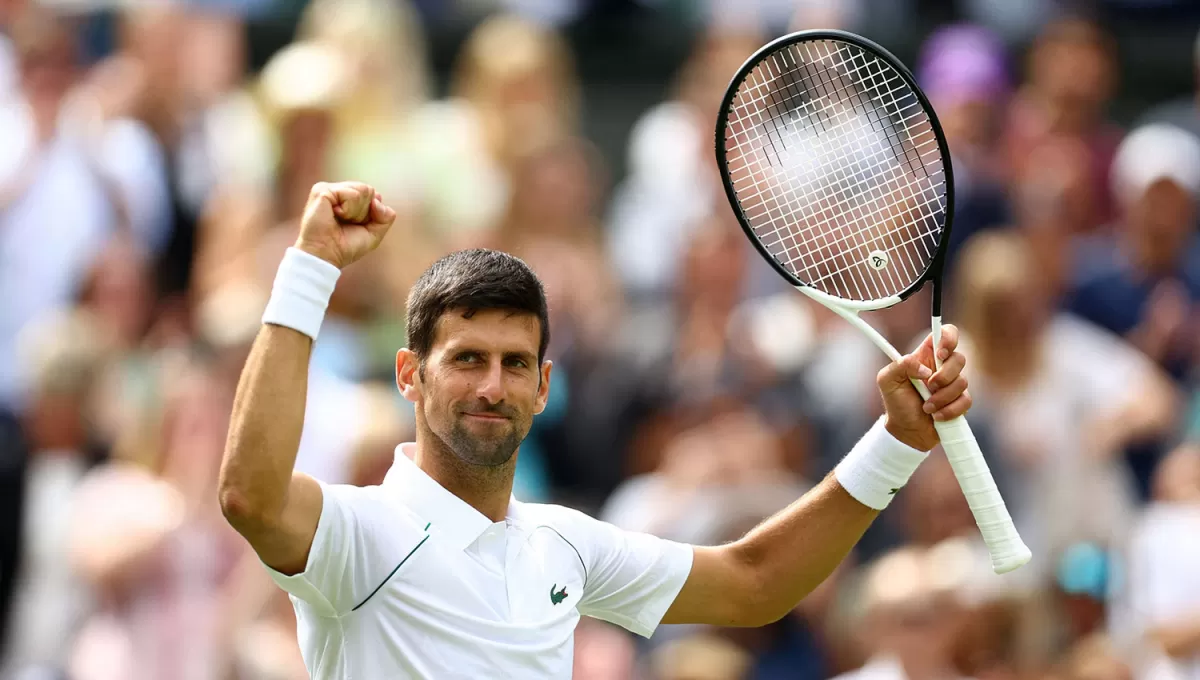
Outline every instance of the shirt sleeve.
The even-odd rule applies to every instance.
[[[611,525],[580,514],[586,536],[581,542],[587,572],[584,593],[578,607],[581,614],[613,623],[644,637],[650,637],[682,588],[691,570],[693,555],[691,546],[659,538],[646,533],[625,531]]]
[[[322,510],[304,571],[290,576],[266,567],[274,582],[292,596],[306,603],[320,616],[339,616],[355,609],[392,577],[398,565],[428,536],[415,517],[373,495],[370,488],[319,482],[322,490]]]

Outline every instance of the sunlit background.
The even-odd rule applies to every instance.
[[[712,137],[717,104],[733,72],[756,47],[792,29],[841,27],[871,37],[909,64],[942,119],[953,156],[957,193],[946,318],[964,329],[976,431],[1035,561],[1005,578],[990,572],[963,496],[937,450],[837,574],[779,623],[752,631],[663,626],[650,642],[589,619],[576,632],[576,678],[583,680],[816,680],[847,674],[890,680],[1200,680],[1200,47],[1200,4],[1192,0],[1111,0],[1069,5],[1048,0],[116,0],[0,1],[0,678],[76,680],[290,680],[303,677],[290,604],[220,514],[215,486],[235,384],[277,267],[314,181],[352,179],[372,183],[401,216],[381,249],[343,274],[315,349],[299,468],[329,482],[376,484],[412,431],[412,409],[394,390],[391,362],[404,341],[404,299],[417,274],[444,252],[480,244],[520,255],[543,277],[551,302],[554,372],[550,404],[519,453],[518,498],[573,505],[625,528],[701,544],[731,540],[820,480],[881,412],[873,380],[885,357],[849,325],[787,288],[748,246],[720,188]],[[896,345],[910,348],[928,331],[928,297],[869,318]]]

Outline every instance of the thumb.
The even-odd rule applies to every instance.
[[[899,388],[910,389],[912,378],[923,382],[933,376],[930,368],[920,361],[916,354],[911,354],[903,357],[898,361],[893,362],[880,372],[879,381],[880,388],[887,389]]]
[[[370,208],[370,223],[367,228],[373,231],[384,230],[391,226],[396,219],[397,215],[396,211],[384,203],[380,195],[376,194]]]

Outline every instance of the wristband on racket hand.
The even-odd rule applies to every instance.
[[[263,315],[262,323],[289,327],[316,340],[329,301],[341,273],[336,266],[318,257],[294,247],[288,247],[277,272],[270,298]]]
[[[882,416],[836,467],[834,473],[839,484],[853,497],[861,503],[877,510],[882,510],[888,506],[895,495],[905,484],[928,455],[897,440],[886,430]]]

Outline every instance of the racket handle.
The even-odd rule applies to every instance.
[[[1029,562],[1032,554],[1019,535],[991,474],[975,437],[965,417],[960,416],[950,420],[934,423],[941,443],[989,551],[995,573],[1002,574],[1013,571]]]

